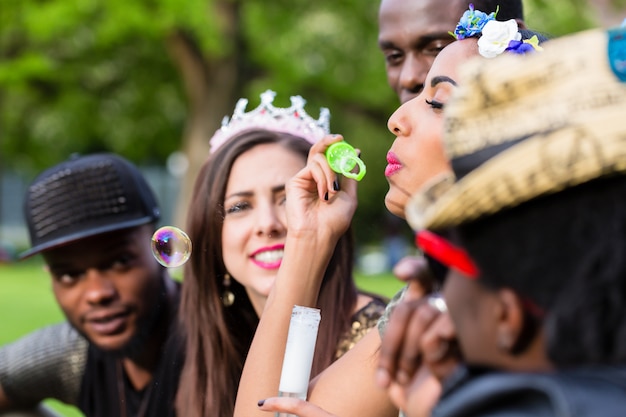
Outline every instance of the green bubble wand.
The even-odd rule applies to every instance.
[[[327,160],[332,170],[349,178],[359,181],[363,178],[366,173],[366,167],[363,161],[359,157],[354,147],[344,141],[340,141],[332,144],[326,149],[325,154]],[[352,172],[357,165],[359,170],[356,172]]]

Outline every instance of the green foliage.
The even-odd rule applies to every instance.
[[[592,8],[587,0],[530,0],[525,2],[525,7],[526,20],[530,28],[538,30],[551,36],[559,36],[597,26],[597,21]]]
[[[77,152],[114,151],[136,162],[163,163],[169,154],[181,148],[189,105],[182,88],[183,81],[166,48],[168,37],[175,33],[185,33],[209,68],[221,55],[237,53],[243,68],[241,94],[253,98],[267,88],[273,88],[286,103],[290,95],[300,94],[307,98],[312,113],[322,106],[331,108],[333,130],[342,134],[363,152],[371,173],[361,187],[363,213],[373,217],[384,209],[381,198],[387,186],[382,174],[385,150],[389,147],[391,136],[385,129],[386,120],[396,106],[396,98],[386,85],[382,56],[376,47],[378,3],[347,0],[337,2],[283,1],[224,1],[194,0],[185,2],[184,7],[176,0],[107,1],[87,0],[24,0],[6,4],[1,19],[0,99],[3,109],[0,119],[4,139],[0,145],[5,167],[26,171],[30,175]],[[238,21],[225,18],[225,7],[237,5]]]
[[[382,54],[377,48],[377,21],[378,1],[344,0],[337,2],[313,2],[302,0],[269,2],[261,0],[245,2],[243,9],[245,37],[253,67],[261,69],[246,89],[248,96],[254,97],[269,86],[278,91],[280,104],[286,104],[288,95],[301,94],[307,99],[309,112],[314,115],[321,106],[331,108],[331,131],[344,134],[345,139],[360,149],[369,172],[360,185],[355,232],[359,241],[375,240],[380,237],[380,224],[371,221],[385,212],[383,197],[389,187],[384,177],[385,157],[394,137],[386,128],[387,119],[398,105],[397,99],[387,84]]]
[[[0,83],[3,112],[1,121],[5,137],[2,153],[11,157],[6,162],[9,167],[31,167],[36,170],[60,161],[72,152],[114,151],[137,161],[155,160],[162,162],[167,155],[180,148],[186,108],[178,74],[167,54],[164,41],[169,34],[181,27],[198,33],[198,43],[210,51],[220,51],[223,44],[218,35],[217,24],[207,17],[208,5],[205,0],[186,1],[183,8],[177,0],[143,1],[52,0],[48,1],[24,0],[4,4],[1,23]]]
[[[246,38],[250,46],[251,57],[269,71],[265,81],[289,88],[302,84],[313,93],[323,93],[326,100],[347,101],[369,110],[380,109],[387,111],[398,103],[385,82],[384,63],[377,47],[377,18],[378,2],[364,2],[360,0],[346,0],[334,3],[299,1],[247,2],[244,8]]]
[[[185,103],[177,83],[177,74],[164,50],[162,40],[165,28],[155,24],[153,19],[147,12],[149,3],[112,1],[102,2],[86,0],[40,2],[31,0],[10,2],[19,18],[6,21],[1,30],[4,59],[0,60],[0,83],[3,112],[1,121],[5,137],[2,154],[12,156],[4,162],[10,167],[37,170],[60,161],[73,152],[114,151],[136,160],[162,160],[163,156],[179,148],[181,131],[185,115]]]
[[[163,164],[170,153],[182,149],[192,104],[185,94],[187,83],[167,46],[173,35],[182,35],[208,75],[228,57],[237,63],[236,91],[220,99],[232,104],[240,94],[250,97],[252,106],[261,91],[272,87],[285,105],[290,95],[300,94],[309,101],[307,108],[314,115],[320,106],[331,108],[333,131],[343,133],[346,139],[361,149],[369,172],[360,187],[360,202],[355,228],[359,241],[379,238],[381,227],[371,220],[385,214],[383,199],[387,186],[383,173],[385,155],[393,137],[386,129],[386,121],[399,103],[386,82],[382,55],[377,47],[377,14],[379,1],[345,0],[312,2],[307,0],[170,0],[19,0],[1,0],[0,18],[0,127],[0,163],[9,169],[26,171],[30,175],[77,152],[111,151],[119,153],[136,162]],[[529,0],[525,2],[528,26],[554,36],[593,26],[595,17],[585,0]],[[206,120],[219,120],[224,114],[206,114]],[[626,0],[613,0],[617,7]]]

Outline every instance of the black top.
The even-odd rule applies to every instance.
[[[178,304],[173,313],[169,315],[167,340],[161,352],[157,367],[153,374],[153,378],[146,388],[140,391],[135,390],[122,368],[120,357],[106,353],[91,345],[89,349],[79,397],[79,407],[86,417],[175,417],[175,408],[174,410],[176,392],[183,363],[183,343],[177,328],[176,312]],[[141,412],[140,408],[144,408],[146,412]],[[177,302],[179,295],[179,290],[177,294]]]
[[[624,417],[626,413],[626,366],[596,366],[546,373],[512,373],[492,372],[485,370],[469,370],[461,367],[444,386],[444,391],[440,400],[432,412],[433,417],[615,417]]]

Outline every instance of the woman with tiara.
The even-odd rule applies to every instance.
[[[227,119],[211,140],[211,152],[197,178],[189,209],[187,230],[194,245],[190,260],[185,266],[180,315],[186,340],[185,354],[186,358],[177,397],[177,414],[186,417],[232,416],[239,381],[245,359],[259,320],[283,259],[286,238],[288,231],[286,221],[286,183],[305,167],[311,146],[329,134],[329,111],[323,108],[317,121],[304,111],[305,100],[298,96],[291,98],[291,108],[278,108],[273,105],[275,92],[267,91],[261,95],[261,105],[246,113],[247,99],[240,100],[231,119]],[[316,306],[322,313],[311,376],[319,373],[348,350],[375,325],[385,308],[385,299],[358,291],[354,283],[352,270],[354,249],[351,230],[343,229],[323,275],[321,286],[315,290]],[[345,216],[351,217],[357,205],[353,198],[345,204]],[[333,190],[337,193],[345,185],[339,177],[334,177]],[[293,276],[292,280],[306,284],[307,280],[300,276]],[[356,186],[348,188],[353,197],[356,193]]]

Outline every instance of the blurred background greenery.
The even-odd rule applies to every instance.
[[[360,188],[360,205],[355,219],[357,239],[365,244],[380,241],[385,227],[383,197],[388,186],[382,173],[392,136],[386,129],[386,121],[399,102],[386,83],[383,58],[377,46],[377,11],[380,0],[137,0],[130,2],[123,0],[0,0],[0,174],[9,172],[29,181],[36,173],[76,152],[114,151],[141,165],[165,166],[168,157],[179,152],[187,156],[189,168],[180,180],[180,193],[166,197],[178,201],[172,224],[180,225],[197,168],[207,154],[208,140],[225,115],[230,115],[237,98],[250,97],[249,109],[258,105],[258,94],[268,88],[278,91],[277,104],[288,105],[290,95],[300,94],[308,100],[307,111],[316,118],[320,105],[332,109],[331,127],[360,149],[369,171]],[[619,23],[626,13],[626,0],[526,0],[525,5],[528,26],[554,36],[594,26],[607,26]]]
[[[386,82],[383,57],[377,46],[377,11],[380,0],[106,0],[0,0],[0,198],[22,201],[19,192],[7,192],[3,177],[14,176],[28,183],[40,170],[66,159],[70,154],[109,151],[119,153],[141,166],[165,167],[172,155],[184,155],[190,165],[176,189],[180,191],[159,198],[175,200],[176,209],[170,223],[184,225],[183,215],[197,168],[208,153],[208,140],[240,97],[250,98],[249,109],[257,106],[259,93],[269,88],[278,92],[276,104],[288,106],[290,95],[302,95],[308,102],[307,111],[316,118],[320,106],[331,108],[331,127],[360,149],[369,173],[359,187],[359,201],[354,230],[362,248],[379,246],[390,223],[382,200],[388,186],[383,175],[385,156],[393,137],[386,129],[386,121],[399,104]],[[0,345],[40,326],[62,320],[39,260],[17,265],[0,265]],[[626,0],[525,0],[526,22],[530,28],[556,36],[592,27],[618,25],[626,15]],[[360,287],[390,295],[401,285],[388,274],[358,274]],[[0,263],[3,244],[9,245],[0,225]],[[7,206],[0,201],[0,224],[7,215]],[[400,229],[410,243],[410,231],[402,223]],[[374,249],[368,258],[372,264],[378,263]]]

